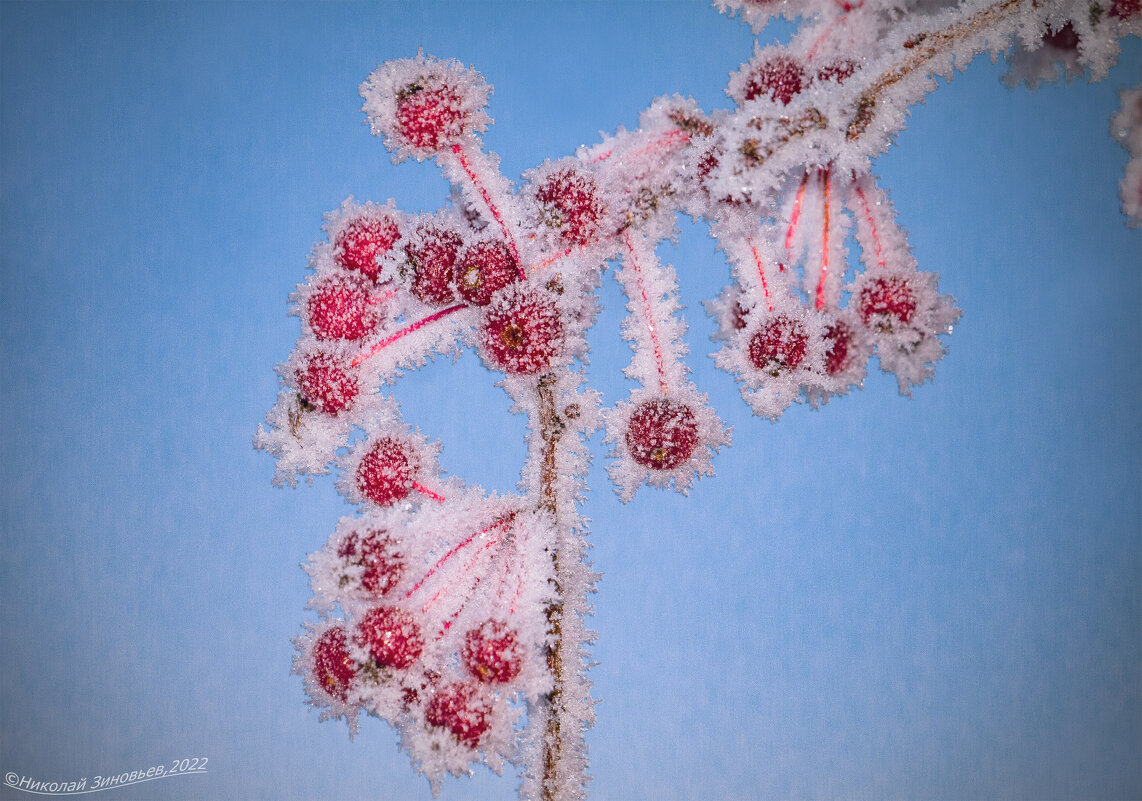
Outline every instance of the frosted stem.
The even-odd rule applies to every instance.
[[[551,555],[554,571],[554,592],[556,600],[547,607],[546,614],[551,640],[547,654],[547,664],[554,685],[548,699],[548,711],[544,736],[542,795],[543,801],[553,801],[560,797],[561,769],[565,732],[572,727],[562,725],[564,678],[563,644],[564,582],[561,575],[559,551],[553,547]],[[555,379],[551,376],[543,376],[538,380],[537,391],[539,425],[543,442],[540,493],[540,507],[557,519],[558,504],[556,451],[564,429],[564,423],[557,413],[554,393]]]

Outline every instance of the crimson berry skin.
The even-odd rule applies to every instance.
[[[485,361],[491,368],[512,374],[534,375],[547,369],[563,350],[563,328],[557,307],[544,292],[513,288],[498,296],[497,301],[486,309],[480,332],[480,346]]]
[[[381,322],[379,316],[370,303],[368,290],[360,280],[341,276],[330,276],[320,282],[309,296],[306,303],[306,313],[309,324],[315,336],[321,340],[360,340],[371,334]]]
[[[908,280],[900,276],[876,277],[861,288],[858,295],[858,312],[865,325],[873,327],[881,333],[892,333],[897,324],[909,324],[917,311],[917,297]]]
[[[690,459],[699,443],[698,426],[695,415],[687,404],[661,398],[642,402],[635,409],[630,418],[625,438],[628,450],[636,463],[653,470],[671,470]]]
[[[460,138],[467,126],[467,115],[462,108],[461,96],[450,87],[424,88],[417,84],[410,84],[398,94],[396,109],[397,132],[412,148],[432,153]]]
[[[390,506],[406,498],[412,492],[415,469],[407,445],[393,438],[383,438],[374,444],[361,460],[356,471],[356,481],[358,489],[367,499],[380,506]]]
[[[839,59],[823,66],[819,68],[816,76],[817,80],[834,82],[840,85],[853,75],[857,67],[856,63],[847,59]]]
[[[335,626],[325,631],[315,644],[312,653],[314,678],[319,686],[327,693],[343,702],[347,700],[349,687],[356,675],[356,667],[348,652],[346,635],[343,627]]]
[[[1112,0],[1109,15],[1114,18],[1125,20],[1142,12],[1142,0]]]
[[[357,645],[367,650],[373,660],[379,666],[402,670],[409,669],[423,652],[424,640],[420,626],[411,613],[395,607],[381,606],[372,609],[364,616],[358,625],[354,639]]]
[[[408,267],[412,274],[411,292],[426,305],[440,306],[452,303],[456,300],[455,267],[462,243],[462,237],[456,232],[438,226],[423,226],[418,230],[414,239],[405,246]]]
[[[296,373],[300,393],[305,400],[319,411],[334,415],[350,407],[360,392],[357,380],[350,372],[347,365],[340,360],[323,353],[318,353],[309,357],[305,363]]]
[[[352,221],[341,230],[335,240],[335,257],[338,264],[347,269],[358,271],[376,281],[380,269],[377,259],[389,251],[400,237],[400,230],[396,223],[387,217],[379,218],[361,216]]]
[[[364,589],[375,597],[380,598],[392,591],[404,575],[406,564],[397,541],[383,531],[369,531],[359,537],[357,533],[351,533],[342,540],[338,548],[338,555],[364,567],[360,582]]]
[[[765,323],[750,339],[747,353],[749,361],[753,367],[776,377],[786,370],[793,370],[802,363],[807,355],[809,339],[805,326],[801,322],[785,316],[777,316]]]
[[[488,620],[476,629],[467,632],[461,655],[462,661],[468,670],[478,681],[488,684],[504,684],[512,681],[519,676],[522,668],[522,655],[516,631],[503,622]]]
[[[562,239],[569,245],[584,245],[590,242],[597,233],[603,210],[596,196],[596,188],[593,180],[587,176],[582,176],[569,169],[553,172],[541,183],[536,192],[536,199],[540,206],[544,221],[550,226],[558,230]]]
[[[800,93],[809,81],[805,71],[797,61],[787,56],[776,56],[753,69],[744,88],[744,100],[748,101],[766,95],[787,106],[796,94]]]
[[[427,705],[425,712],[425,720],[428,725],[447,730],[457,742],[473,749],[477,748],[484,734],[490,729],[491,723],[489,719],[492,713],[492,706],[486,699],[480,696],[477,685],[469,682],[463,682],[444,686],[437,691]]]
[[[474,305],[485,306],[490,303],[493,295],[499,290],[517,281],[519,277],[518,263],[506,243],[496,240],[486,240],[474,244],[466,249],[456,261],[455,280],[458,292],[465,301]]]
[[[835,376],[848,368],[852,361],[854,346],[854,333],[845,322],[838,320],[827,328],[824,336],[826,345],[825,362],[826,373],[830,376]]]

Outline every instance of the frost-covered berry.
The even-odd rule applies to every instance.
[[[313,676],[317,684],[327,693],[343,702],[347,700],[348,689],[356,674],[356,667],[348,652],[346,635],[343,627],[335,626],[325,631],[317,641],[312,652]]]
[[[412,666],[423,652],[424,642],[421,628],[411,613],[394,607],[381,606],[370,610],[358,624],[354,640],[358,646],[367,650],[374,662],[380,666],[403,670]]]
[[[782,315],[771,318],[753,335],[748,344],[748,358],[753,367],[776,377],[784,371],[796,368],[804,361],[808,351],[809,337],[804,325],[799,321]]]
[[[408,446],[401,441],[391,438],[384,438],[376,442],[360,461],[356,471],[356,481],[358,489],[369,500],[380,506],[390,506],[402,500],[412,492],[415,469]]]
[[[785,105],[789,104],[793,98],[803,90],[808,80],[804,69],[797,61],[790,57],[781,55],[774,57],[754,67],[751,71],[745,85],[743,95],[745,100],[749,101],[765,95]]]
[[[361,216],[353,220],[340,231],[335,239],[335,258],[342,267],[352,270],[356,270],[373,279],[377,278],[379,271],[378,259],[390,250],[400,237],[400,231],[396,223],[388,217]]]
[[[462,298],[469,303],[483,306],[489,303],[494,293],[519,279],[519,273],[517,261],[506,244],[498,240],[485,240],[476,243],[467,248],[456,261],[455,276],[456,286]]]
[[[428,725],[447,730],[456,741],[473,749],[477,748],[482,737],[490,728],[491,704],[479,691],[479,686],[467,681],[444,686],[437,691],[427,705],[425,712],[425,720]]]
[[[443,146],[459,138],[464,133],[467,116],[462,106],[462,99],[459,93],[449,86],[426,88],[417,82],[405,86],[398,94],[396,108],[397,134],[414,148],[429,151],[437,151]]]
[[[692,456],[699,443],[697,419],[688,405],[666,399],[655,399],[642,402],[635,409],[630,418],[625,438],[631,457],[639,464],[654,470],[668,470],[676,468]]]
[[[357,380],[346,363],[328,354],[316,353],[309,357],[296,374],[299,390],[302,396],[307,402],[318,410],[328,414],[336,414],[351,406],[359,393],[359,388]]]
[[[550,174],[541,182],[536,191],[536,199],[539,205],[543,222],[559,232],[560,237],[569,245],[584,245],[591,241],[598,229],[603,210],[598,198],[595,182],[590,176],[580,174],[570,169],[563,169]]]
[[[838,320],[827,328],[824,336],[825,342],[825,367],[827,375],[834,376],[846,370],[852,363],[856,348],[854,338],[855,334],[843,320]]]
[[[462,242],[461,236],[456,232],[437,225],[420,226],[410,242],[406,244],[405,251],[412,281],[412,293],[420,300],[429,305],[446,305],[456,300],[455,282],[455,265]]]
[[[1058,30],[1049,29],[1043,36],[1043,43],[1055,49],[1066,51],[1077,51],[1079,43],[1079,37],[1072,23],[1068,22]]]
[[[348,340],[359,340],[371,334],[380,322],[379,316],[370,303],[368,290],[361,281],[338,275],[324,278],[309,296],[306,305],[306,314],[310,327],[318,339],[329,340],[341,339]]]
[[[535,374],[547,369],[563,350],[563,328],[557,307],[544,291],[513,287],[500,293],[485,311],[479,335],[480,350],[485,362],[491,368],[514,374]]]
[[[357,533],[351,533],[340,542],[338,549],[338,555],[364,567],[361,577],[361,586],[372,595],[379,598],[389,593],[399,582],[405,572],[405,560],[396,540],[384,531],[368,531],[359,537]]]
[[[484,683],[507,683],[519,676],[522,668],[522,655],[516,631],[503,622],[488,620],[476,629],[467,632],[461,655],[463,664],[476,679]]]
[[[864,324],[882,333],[891,333],[901,324],[908,324],[917,310],[917,300],[916,295],[906,278],[899,276],[876,277],[862,286],[858,294],[858,312]]]
[[[1109,15],[1114,18],[1125,20],[1142,12],[1142,0],[1112,0]]]

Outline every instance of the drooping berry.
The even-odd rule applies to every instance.
[[[522,668],[522,655],[516,631],[503,622],[488,620],[476,629],[467,632],[461,655],[464,665],[475,678],[484,683],[507,683],[519,676]]]
[[[632,458],[639,464],[654,470],[669,470],[677,467],[692,456],[699,443],[697,419],[688,405],[663,398],[641,402],[635,409],[630,418],[625,440]]]
[[[858,311],[864,323],[882,333],[890,333],[900,324],[908,324],[917,310],[917,298],[907,279],[899,276],[876,277],[867,283],[860,289],[858,297]]]
[[[379,506],[390,506],[402,500],[412,492],[415,468],[412,462],[410,450],[406,444],[396,439],[386,437],[376,442],[360,461],[356,473],[356,482],[359,489],[364,496]]]
[[[461,297],[469,303],[483,306],[488,304],[495,292],[518,280],[519,274],[517,261],[506,244],[498,240],[486,240],[476,243],[466,249],[456,261],[456,286]]]
[[[603,208],[597,197],[596,184],[590,176],[579,174],[569,168],[551,173],[539,186],[535,194],[539,204],[543,221],[550,227],[558,231],[562,239],[569,245],[584,245],[591,241],[598,230]]]
[[[362,281],[338,275],[324,278],[309,296],[306,306],[307,318],[316,338],[324,340],[359,340],[371,334],[380,322],[379,316],[370,303],[368,291]]]
[[[399,227],[391,218],[383,217],[362,216],[353,220],[340,231],[335,240],[335,257],[338,263],[346,269],[357,270],[375,280],[379,273],[378,259],[390,250],[400,237]]]
[[[395,607],[381,606],[370,610],[359,623],[355,635],[357,645],[367,650],[375,663],[380,666],[403,670],[413,665],[423,651],[424,643],[421,628],[411,613]]]
[[[509,373],[533,375],[546,369],[563,351],[563,328],[557,307],[547,294],[539,290],[530,290],[514,287],[497,296],[496,301],[486,308],[480,331],[480,344],[482,356],[489,367]]]
[[[825,363],[826,373],[831,376],[835,376],[848,368],[852,362],[854,354],[854,333],[843,320],[837,320],[827,328],[824,336],[825,340]]]
[[[766,95],[787,106],[794,97],[803,90],[807,82],[807,76],[802,66],[790,56],[778,55],[755,67],[750,73],[744,89],[743,97],[747,101]]]
[[[405,560],[397,541],[386,532],[371,530],[360,536],[356,533],[351,533],[342,540],[338,548],[338,555],[364,568],[361,578],[362,587],[377,598],[382,597],[390,592],[399,582],[405,572]]]
[[[412,275],[412,293],[421,301],[430,305],[447,305],[456,300],[455,282],[455,264],[462,242],[461,236],[454,231],[435,225],[424,225],[419,228],[413,238],[405,247],[408,267]]]
[[[426,88],[417,83],[408,85],[398,93],[396,109],[397,133],[413,148],[425,151],[434,152],[459,138],[465,131],[467,116],[462,107],[462,100],[459,94],[449,86]]]
[[[748,347],[748,358],[753,367],[776,377],[784,371],[793,369],[800,365],[807,355],[809,338],[807,331],[801,322],[782,315],[770,319],[751,338]]]
[[[327,354],[317,353],[310,356],[296,374],[299,390],[303,398],[316,409],[327,414],[336,414],[351,406],[359,393],[358,381],[346,363]]]
[[[356,667],[348,652],[346,635],[343,627],[335,626],[325,631],[315,644],[312,652],[313,666],[313,676],[320,687],[326,692],[343,702],[347,700],[348,689],[356,674]]]
[[[447,730],[459,743],[474,749],[478,747],[480,740],[490,728],[491,704],[479,691],[479,686],[469,682],[461,682],[442,687],[433,696],[425,709],[425,720],[428,725]]]

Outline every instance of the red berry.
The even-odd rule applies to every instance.
[[[461,655],[464,665],[477,680],[486,683],[507,683],[519,676],[522,668],[522,656],[516,631],[508,627],[505,623],[489,620],[476,629],[467,632]]]
[[[362,494],[378,506],[387,506],[395,504],[409,495],[412,489],[414,470],[408,447],[400,441],[390,438],[382,438],[370,449],[361,460],[356,470],[356,483]]]
[[[331,276],[321,281],[308,299],[306,306],[307,317],[311,328],[318,339],[329,340],[337,339],[358,340],[370,335],[380,322],[379,317],[370,304],[368,291],[359,280],[340,276]]]
[[[778,316],[771,319],[754,334],[748,345],[748,359],[755,368],[767,372],[776,378],[783,370],[796,368],[804,359],[808,350],[808,335],[802,322],[783,316]]]
[[[484,358],[490,367],[509,373],[530,375],[544,371],[563,350],[563,328],[556,305],[543,293],[516,288],[503,293],[486,309],[480,336],[480,342]]]
[[[466,126],[467,116],[461,107],[461,97],[456,91],[446,86],[430,89],[423,88],[418,84],[411,84],[399,93],[396,107],[397,131],[412,147],[423,150],[435,151],[461,136]]]
[[[690,407],[682,403],[665,399],[655,399],[641,402],[632,413],[625,438],[626,443],[632,457],[637,463],[654,470],[667,470],[675,468],[691,457],[699,442],[697,421]]]
[[[351,533],[343,539],[338,548],[338,555],[364,567],[361,583],[365,590],[379,598],[387,594],[398,584],[404,573],[405,567],[404,555],[400,553],[398,542],[384,531],[369,531],[360,537],[355,533]]]
[[[747,102],[763,95],[768,95],[774,100],[786,105],[790,103],[794,96],[801,92],[808,80],[804,70],[797,61],[787,56],[776,56],[753,69],[745,86],[744,98]]]
[[[318,640],[312,651],[314,677],[323,690],[342,701],[346,701],[349,686],[356,674],[356,668],[348,653],[346,635],[343,627],[337,626],[325,631]]]
[[[1142,9],[1142,0],[1112,0],[1109,15],[1115,18],[1125,20],[1139,13]]]
[[[832,377],[845,370],[850,365],[853,348],[853,332],[845,322],[838,320],[827,328],[825,335],[826,350],[825,359],[826,373]]]
[[[862,320],[867,325],[873,325],[880,332],[887,333],[893,331],[895,323],[909,323],[916,311],[917,305],[916,295],[906,279],[899,276],[876,278],[862,287],[859,293],[858,310]]]
[[[358,270],[370,278],[376,279],[379,272],[378,258],[390,250],[400,237],[400,231],[395,222],[388,217],[378,218],[361,216],[352,221],[338,233],[335,243],[335,258],[340,265],[347,269]]]
[[[326,414],[335,414],[351,406],[360,391],[356,378],[350,373],[347,364],[327,354],[318,353],[309,357],[305,364],[297,371],[297,379],[300,393],[307,402]]]
[[[426,225],[419,228],[414,239],[405,246],[407,261],[413,275],[412,293],[421,301],[430,305],[444,305],[454,302],[456,296],[454,278],[455,263],[463,240],[456,232],[437,226]]]
[[[380,666],[403,670],[412,666],[423,651],[424,641],[420,627],[411,613],[394,607],[381,606],[370,610],[358,624],[355,640],[358,646],[367,649],[374,662]]]
[[[563,240],[572,245],[583,245],[591,241],[598,229],[603,209],[596,196],[595,182],[588,176],[578,174],[569,168],[550,174],[537,189],[536,196],[545,224],[558,230]]]
[[[517,261],[506,244],[497,240],[486,240],[474,244],[465,250],[456,263],[456,285],[460,295],[465,301],[477,305],[487,305],[495,292],[518,280],[519,276]]]
[[[857,67],[856,63],[847,59],[840,59],[823,66],[817,72],[817,80],[834,82],[839,85],[842,84],[853,75]]]
[[[1073,51],[1077,50],[1079,42],[1079,38],[1077,33],[1074,28],[1072,23],[1068,21],[1064,26],[1057,31],[1050,29],[1043,35],[1043,41],[1047,45],[1060,50],[1069,51]]]
[[[446,686],[438,690],[427,705],[425,712],[425,720],[431,726],[446,729],[460,743],[474,749],[478,746],[481,739],[490,727],[489,717],[492,712],[491,704],[479,694],[478,687],[470,682],[464,682]]]

